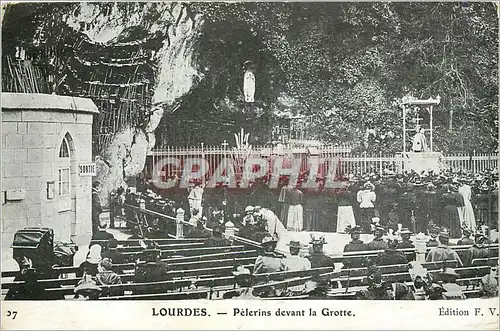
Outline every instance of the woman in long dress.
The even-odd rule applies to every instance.
[[[337,220],[336,233],[344,233],[349,224],[351,228],[354,228],[356,225],[352,204],[353,204],[353,197],[351,192],[345,189],[343,189],[338,191],[338,207]]]
[[[296,187],[290,194],[290,205],[288,213],[288,221],[287,228],[289,231],[293,231],[298,232],[303,230],[303,193]]]
[[[442,208],[441,219],[441,226],[448,228],[450,231],[450,238],[461,238],[461,228],[459,212],[457,207],[461,206],[460,205],[460,201],[456,198],[458,194],[452,192],[450,186],[446,183],[442,188],[446,191],[441,197]]]
[[[464,207],[461,207],[462,215],[462,219],[468,229],[476,229],[476,222],[474,212],[471,201],[472,199],[472,193],[471,186],[464,182],[458,191],[460,195],[464,198]]]

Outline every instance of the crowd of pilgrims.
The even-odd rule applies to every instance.
[[[414,171],[401,174],[380,175],[373,173],[340,176],[338,180],[343,188],[324,189],[323,178],[317,178],[318,188],[314,189],[301,187],[308,179],[307,174],[300,175],[296,186],[288,186],[287,177],[281,178],[277,189],[270,189],[266,177],[252,182],[249,189],[234,189],[221,182],[215,189],[206,190],[208,194],[203,194],[203,188],[198,182],[189,194],[200,191],[198,206],[193,208],[190,198],[186,199],[186,189],[171,189],[158,192],[162,198],[176,201],[176,208],[180,207],[191,212],[195,209],[210,222],[216,217],[241,225],[245,207],[258,205],[275,212],[283,225],[290,231],[300,231],[343,232],[346,225],[359,225],[363,233],[372,233],[371,223],[375,216],[387,229],[398,230],[398,223],[416,233],[427,231],[429,223],[448,228],[452,238],[459,238],[464,225],[474,230],[481,225],[488,225],[493,229],[497,229],[498,217],[498,170],[475,173],[459,171],[435,173],[431,171],[418,174]],[[143,184],[145,188],[155,191],[153,185]]]

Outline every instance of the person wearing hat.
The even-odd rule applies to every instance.
[[[244,216],[242,222],[243,226],[239,228],[238,235],[240,237],[250,239],[253,234],[256,230],[256,227],[255,220],[252,214],[253,212],[253,207],[249,206],[247,206],[245,210],[247,214]]]
[[[202,184],[198,181],[194,182],[194,187],[189,190],[188,199],[190,211],[191,214],[193,214],[194,209],[197,209],[200,214],[203,214],[202,203],[203,196],[204,190],[204,184],[202,187]]]
[[[46,294],[45,288],[42,283],[38,282],[39,277],[36,271],[36,269],[32,268],[32,261],[25,257],[21,263],[21,269],[19,274],[14,278],[14,282],[23,282],[13,285],[8,291],[5,297],[5,300],[47,300],[49,299]]]
[[[371,231],[370,226],[371,220],[374,216],[374,203],[376,200],[376,193],[374,192],[375,186],[369,182],[366,182],[364,185],[362,190],[358,191],[357,196],[357,200],[359,204],[360,212],[360,221],[363,232],[368,233]]]
[[[205,226],[207,219],[205,216],[201,218],[203,219],[198,220],[195,227],[191,228],[187,234],[186,233],[186,238],[208,238],[212,236],[212,235],[209,230],[207,230]]]
[[[302,271],[311,269],[311,263],[307,258],[299,256],[300,251],[304,246],[299,241],[295,241],[291,240],[287,245],[289,246],[290,256],[286,257],[283,261],[285,271]],[[301,293],[304,289],[304,285],[293,286],[287,289],[292,293]]]
[[[195,207],[192,211],[191,216],[189,222],[191,224],[194,226],[196,226],[197,223],[201,216],[198,209],[196,208]]]
[[[498,255],[498,250],[493,250],[486,246],[486,242],[487,238],[483,232],[477,232],[475,235],[475,240],[474,244],[463,253],[463,260],[464,266],[471,266],[474,259],[479,259],[492,257]]]
[[[383,237],[386,233],[386,229],[382,226],[378,224],[375,228],[374,233],[374,237],[372,241],[367,244],[366,245],[366,249],[369,250],[384,250],[388,248],[388,244],[384,241]]]
[[[210,247],[216,247],[231,246],[231,242],[225,238],[223,236],[224,229],[222,225],[216,224],[215,224],[212,229],[212,236],[206,239],[204,243],[205,246]]]
[[[296,187],[294,187],[289,194],[289,205],[287,219],[287,227],[288,231],[299,232],[303,230],[304,221],[303,216],[303,200],[304,194]]]
[[[461,286],[457,284],[457,279],[460,277],[453,268],[445,267],[442,272],[437,275],[443,289],[444,290],[442,294],[444,300],[465,300],[466,298],[462,290]]]
[[[461,185],[458,190],[458,193],[463,197],[464,205],[461,210],[463,223],[470,229],[475,229],[477,225],[473,207],[472,206],[472,189],[465,178],[461,180]]]
[[[400,201],[399,206],[400,216],[401,222],[404,227],[412,228],[415,232],[416,221],[415,217],[415,213],[417,202],[417,197],[414,190],[414,185],[411,183],[407,183],[404,193],[400,196],[399,201]]]
[[[490,273],[482,277],[480,283],[481,290],[480,291],[482,298],[491,298],[498,297],[498,279],[499,275],[498,270],[498,266],[495,266],[490,268]]]
[[[491,220],[491,211],[495,209],[496,207],[490,209],[490,198],[493,204],[497,206],[498,200],[494,200],[490,195],[492,194],[491,190],[486,181],[484,181],[478,188],[478,192],[475,198],[476,202],[475,204],[476,216],[477,223],[482,224],[491,224],[490,221],[496,222],[499,220]]]
[[[366,251],[367,249],[365,244],[360,238],[361,228],[358,226],[351,227],[349,225],[344,232],[349,233],[352,240],[344,246],[343,252],[349,252]],[[361,268],[364,262],[363,258],[355,257],[345,258],[343,259],[344,268]]]
[[[300,271],[307,270],[311,269],[311,263],[307,258],[301,257],[299,255],[300,250],[304,247],[299,241],[295,241],[291,240],[288,245],[289,247],[290,255],[284,261],[284,265],[285,271]]]
[[[312,246],[312,253],[305,257],[310,261],[312,269],[326,267],[330,267],[334,268],[334,260],[330,257],[325,254],[323,250],[323,247],[326,242],[324,237],[316,238],[311,233],[311,239],[310,243]]]
[[[449,261],[453,261],[453,260],[457,261],[460,266],[464,266],[459,256],[455,250],[449,248],[449,242],[450,234],[449,229],[443,228],[438,236],[440,244],[436,247],[431,248],[431,249],[426,257],[426,262],[434,262]]]
[[[429,222],[433,222],[438,219],[440,212],[440,206],[439,195],[436,190],[436,186],[431,182],[426,185],[426,189],[422,192],[420,204],[424,213],[424,218],[419,221],[419,232],[425,232],[425,230],[428,226]],[[432,179],[428,179],[429,181]]]
[[[275,252],[277,241],[271,235],[267,235],[262,239],[261,244],[263,251],[257,258],[254,265],[253,275],[268,273],[278,272],[284,270],[284,265],[283,261],[285,257],[284,255],[279,253]]]
[[[451,187],[448,183],[442,186],[445,193],[441,197],[441,202],[443,207],[441,210],[441,225],[446,227],[450,229],[450,238],[460,238],[461,234],[461,219],[460,214],[458,208],[463,206],[463,200],[462,196],[457,193],[453,192]]]
[[[353,204],[355,197],[355,195],[350,188],[343,188],[335,191],[335,196],[337,204],[337,217],[336,232],[342,233],[348,226],[352,227],[356,226],[356,222],[354,213],[353,208]]]
[[[394,265],[403,264],[407,264],[408,261],[404,253],[398,251],[397,248],[398,244],[398,240],[394,239],[389,241],[388,246],[383,252],[379,253],[375,260],[375,264],[378,266]]]
[[[261,242],[263,238],[269,235],[271,235],[266,229],[266,221],[260,218],[257,218],[257,221],[254,232],[250,235],[250,239],[257,242]]]
[[[102,211],[102,207],[99,195],[100,189],[99,191],[100,182],[95,180],[92,184],[92,232],[93,234],[97,232],[99,227],[100,219],[100,215]]]
[[[253,292],[253,287],[255,280],[249,269],[246,268],[241,265],[236,265],[233,269],[232,273],[235,278],[235,281],[237,288],[235,292],[231,291],[223,294],[223,299],[248,300],[252,300],[259,299]]]
[[[103,259],[107,258],[111,260],[113,264],[121,264],[125,263],[125,257],[122,253],[117,250],[118,244],[118,243],[117,239],[113,238],[112,237],[109,241],[108,246],[108,250],[104,251],[101,255]]]
[[[257,222],[255,222],[254,213],[254,207],[252,206],[247,206],[245,209],[245,215],[243,218],[242,223],[244,226],[247,225],[253,225]]]
[[[106,241],[110,240],[110,239],[114,238],[114,235],[106,231],[107,227],[107,222],[103,221],[99,221],[98,231],[93,234],[91,241],[98,241],[97,243],[101,245],[103,249],[107,248],[106,245]]]
[[[407,228],[403,228],[400,232],[401,240],[397,245],[396,249],[415,249],[415,245],[413,243],[410,238],[411,238],[412,232]],[[411,253],[413,254],[405,254],[405,256],[408,260],[409,261],[415,261],[416,259],[416,253]]]
[[[392,300],[394,299],[389,290],[387,283],[383,281],[382,274],[380,270],[377,266],[371,266],[367,269],[368,274],[365,281],[368,285],[367,289],[361,291],[356,293],[357,300]]]
[[[169,269],[167,263],[161,260],[161,250],[154,248],[149,248],[142,251],[141,254],[140,260],[145,261],[145,263],[140,261],[136,264],[134,275],[134,283],[142,283],[159,282],[171,280],[168,274]],[[147,290],[138,289],[134,289],[133,292],[135,294],[140,294],[147,293]]]
[[[470,238],[470,237],[472,233],[471,229],[467,227],[463,228],[462,229],[462,238],[458,240],[457,245],[472,245],[474,244],[474,240]]]
[[[101,255],[102,249],[101,245],[97,244],[93,244],[90,248],[85,261],[80,264],[79,269],[76,273],[76,277],[81,277],[85,274],[92,276],[96,276],[98,272],[97,267],[102,258]]]
[[[435,225],[432,223],[430,223],[429,226],[428,230],[430,238],[426,243],[426,247],[435,247],[439,246],[440,242],[439,244],[438,238],[440,231],[439,227]]]

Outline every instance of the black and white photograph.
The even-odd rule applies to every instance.
[[[46,301],[255,300],[285,304],[298,300],[441,300],[446,308],[445,300],[498,300],[498,203],[499,2],[110,2],[2,2],[1,185],[2,301]],[[299,311],[289,311],[289,316],[301,316]]]

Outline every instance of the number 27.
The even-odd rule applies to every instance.
[[[12,311],[8,310],[7,313],[7,317],[11,317],[12,315],[12,319],[15,319],[17,315],[18,312],[16,311]]]

